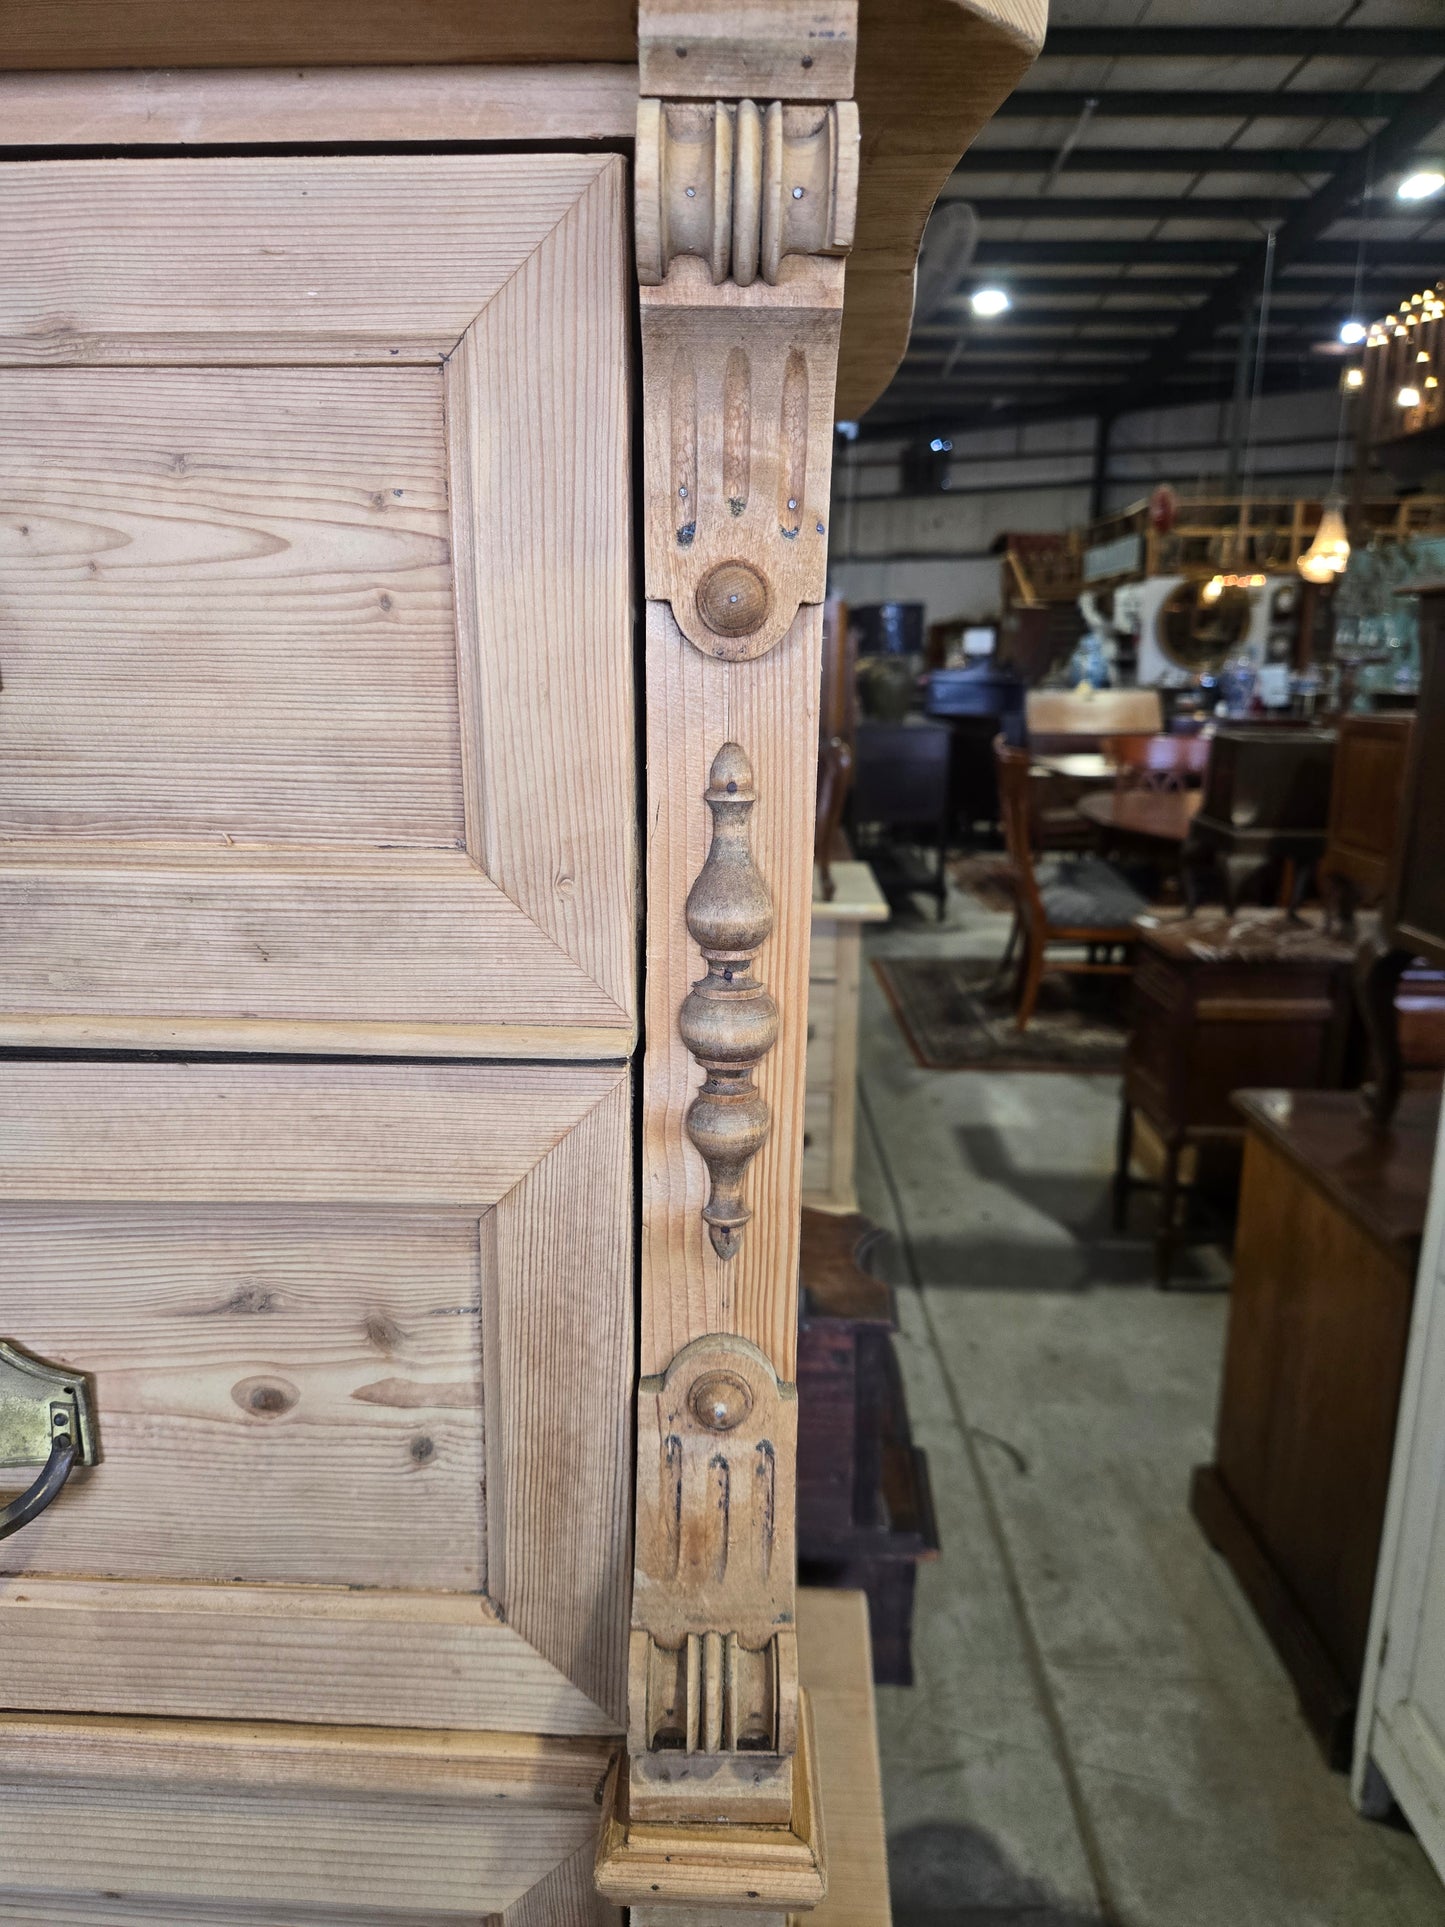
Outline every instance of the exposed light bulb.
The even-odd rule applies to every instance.
[[[1401,387],[1397,396],[1397,405],[1403,408],[1412,408],[1418,406],[1420,402],[1420,392],[1416,387],[1406,385]]]
[[[1345,386],[1350,389],[1358,389],[1362,387],[1364,382],[1363,370],[1357,367],[1351,367],[1345,374]]]
[[[1445,173],[1433,167],[1418,170],[1407,175],[1401,181],[1397,189],[1397,198],[1406,201],[1417,201],[1430,198],[1445,187]]]
[[[1435,389],[1439,387],[1438,377],[1431,375],[1426,378],[1424,385],[1427,390]]]
[[[988,318],[995,317],[1007,312],[1011,307],[1010,297],[1004,289],[993,287],[975,289],[970,299],[970,304],[974,313],[981,317]]]
[[[1338,339],[1345,345],[1355,345],[1366,339],[1368,331],[1365,325],[1355,319],[1349,319],[1340,326]]]

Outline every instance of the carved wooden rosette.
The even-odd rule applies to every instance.
[[[705,1072],[705,1081],[687,1113],[687,1132],[707,1166],[711,1191],[703,1213],[713,1248],[724,1261],[735,1256],[751,1213],[741,1194],[746,1168],[767,1139],[770,1113],[754,1082],[755,1067],[777,1038],[778,1012],[773,999],[751,972],[755,953],[772,929],[773,911],[768,891],[753,861],[747,823],[756,800],[749,760],[737,744],[723,745],[713,762],[705,796],[714,824],[708,857],[687,898],[686,923],[707,964],[707,975],[694,984],[679,1014],[679,1029],[688,1049]]]

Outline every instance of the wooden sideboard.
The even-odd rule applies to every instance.
[[[710,1927],[717,1911],[772,1927],[823,1898],[825,1820],[794,1607],[796,1323],[819,654],[835,408],[856,416],[883,387],[905,341],[916,243],[938,187],[1042,41],[1043,0],[825,0],[816,7],[435,4],[417,12],[159,0],[107,9],[62,0],[0,17],[0,1081],[0,1920],[315,1927],[340,1919],[511,1927]]]
[[[1378,1131],[1354,1091],[1248,1091],[1237,1099],[1248,1132],[1214,1462],[1195,1473],[1191,1505],[1204,1530],[1231,1566],[1294,1682],[1304,1714],[1334,1765],[1347,1764],[1362,1670],[1440,1100],[1439,1089],[1407,1091],[1388,1132]]]
[[[815,881],[809,977],[805,1120],[802,1168],[802,1203],[813,1208],[841,1212],[855,1211],[856,1092],[863,925],[887,921],[890,909],[866,863],[846,859],[831,866],[834,895],[826,899],[820,882]]]

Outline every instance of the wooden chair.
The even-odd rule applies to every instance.
[[[1130,734],[1105,738],[1102,746],[1104,755],[1116,765],[1116,788],[1158,791],[1179,791],[1193,787],[1203,778],[1209,761],[1210,741],[1205,737],[1164,734],[1144,736]]]
[[[1034,1013],[1049,946],[1059,944],[1084,948],[1085,958],[1049,958],[1049,967],[1076,974],[1129,974],[1136,934],[1133,920],[1147,908],[1145,900],[1115,868],[1096,856],[1064,857],[1036,866],[1029,752],[1009,747],[1000,736],[994,743],[1005,839],[1015,890],[1015,919],[1004,960],[1005,969],[1022,939],[1016,979],[1016,1024],[1023,1031]]]
[[[852,747],[842,736],[835,735],[822,743],[819,752],[815,833],[815,860],[825,901],[831,902],[836,894],[830,866],[834,856],[849,854],[842,836],[843,813],[852,781],[854,759]]]

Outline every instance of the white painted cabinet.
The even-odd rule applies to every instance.
[[[1357,1734],[1354,1783],[1356,1801],[1367,1811],[1379,1811],[1393,1793],[1440,1874],[1445,1878],[1445,1136],[1438,1143],[1418,1283]]]

